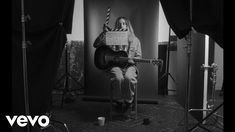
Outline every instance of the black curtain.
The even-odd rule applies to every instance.
[[[25,4],[24,11],[25,9],[25,15],[30,15],[30,20],[25,23],[26,27],[26,40],[31,42],[31,45],[27,45],[27,65],[28,79],[29,101],[29,109],[30,115],[41,115],[46,113],[50,106],[51,97],[51,93],[54,83],[57,69],[64,46],[67,40],[66,34],[71,33],[74,4],[74,0],[24,0]],[[21,5],[20,0],[12,0],[12,57],[12,111],[14,115],[25,114],[24,97],[23,72],[22,49],[22,41],[21,18]]]
[[[198,32],[209,35],[209,36],[223,48],[223,17],[223,0],[192,0],[192,12],[190,12],[190,0],[160,0],[164,13],[168,22],[168,23],[177,36],[180,39],[184,37],[188,34],[192,27]],[[192,13],[192,21],[190,18],[190,13]]]

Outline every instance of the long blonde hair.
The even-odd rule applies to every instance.
[[[121,16],[116,19],[114,30],[115,29],[120,29],[121,27],[121,25],[119,21],[121,20],[119,19],[121,19],[125,20],[128,30],[128,40],[129,42],[133,42],[135,37],[136,37],[133,29],[129,19],[125,17]]]

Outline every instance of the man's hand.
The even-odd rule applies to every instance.
[[[128,63],[133,64],[135,64],[134,60],[130,58],[129,60],[128,58]]]
[[[111,28],[109,27],[105,24],[103,26],[103,30],[104,32],[111,31]]]

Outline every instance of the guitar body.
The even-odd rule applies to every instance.
[[[122,57],[128,57],[127,53],[124,51],[113,51],[110,47],[106,45],[101,45],[103,46],[98,47],[95,52],[94,61],[95,65],[98,69],[105,70],[112,67],[116,66],[120,67],[124,67],[129,63],[127,62],[129,61],[125,60],[120,61],[119,58]]]
[[[110,47],[106,45],[101,45],[103,46],[98,47],[95,52],[94,59],[95,66],[99,69],[104,70],[108,69],[115,66],[123,68],[130,64],[129,63],[128,60],[129,60],[127,52],[123,51],[113,51]],[[140,59],[134,58],[131,59],[135,62],[150,63],[152,63],[154,65],[160,65],[162,70],[163,61],[161,59],[155,60],[157,59],[146,59],[138,58]]]

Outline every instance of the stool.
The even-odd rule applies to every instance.
[[[112,120],[112,110],[113,108],[112,109],[113,99],[113,88],[114,90],[113,84],[115,80],[115,78],[111,78],[110,81],[110,120]],[[137,119],[137,83],[135,83],[134,86],[134,101],[133,102],[135,106],[134,108],[134,112],[132,109],[131,107],[131,114],[135,113],[134,114],[134,120],[135,119]],[[129,86],[130,88],[130,84],[129,82]],[[133,118],[133,117],[129,116],[131,118]]]

